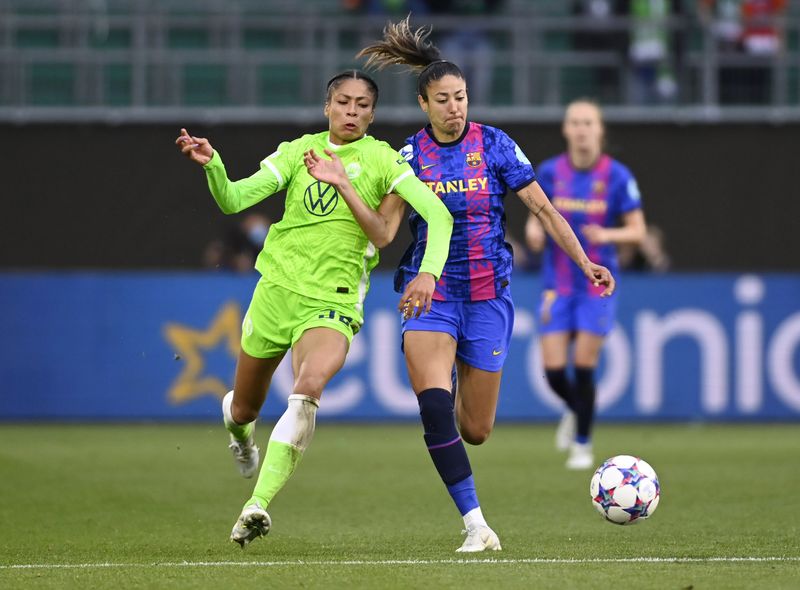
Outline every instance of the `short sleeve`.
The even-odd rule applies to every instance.
[[[513,191],[518,191],[533,182],[537,178],[531,163],[519,146],[507,135],[502,131],[495,129],[496,136],[494,144],[493,156],[497,163],[497,169],[504,183]]]
[[[382,171],[382,177],[385,183],[384,194],[391,193],[394,189],[401,181],[409,176],[414,175],[414,171],[409,164],[405,151],[406,146],[398,152],[393,150],[388,144],[382,144],[380,151],[380,163]]]
[[[628,168],[619,164],[620,178],[617,187],[617,195],[619,211],[623,214],[642,207],[641,196],[637,181]]]
[[[296,164],[297,164],[297,153],[299,140],[295,140],[290,142],[282,142],[275,151],[264,159],[261,163],[261,168],[269,169],[277,178],[279,184],[278,191],[286,188],[293,177]]]

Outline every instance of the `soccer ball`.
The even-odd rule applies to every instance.
[[[610,522],[622,525],[633,524],[649,517],[657,508],[660,498],[660,485],[655,471],[645,460],[629,455],[619,455],[606,460],[593,474],[590,484],[590,495],[594,506],[602,516]]]

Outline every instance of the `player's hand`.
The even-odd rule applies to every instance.
[[[590,244],[604,244],[609,242],[606,232],[606,228],[596,224],[589,224],[581,226],[581,231]]]
[[[205,165],[213,157],[213,149],[208,140],[204,138],[190,136],[185,128],[182,128],[180,135],[175,142],[181,150],[181,152],[191,160],[201,165]]]
[[[592,283],[596,287],[603,285],[607,288],[599,295],[602,297],[607,297],[614,293],[616,283],[614,278],[606,267],[590,262],[583,270],[584,274]]]
[[[403,315],[404,320],[412,317],[419,317],[423,312],[428,313],[431,307],[432,299],[436,284],[434,276],[429,273],[424,272],[418,274],[413,280],[409,282],[402,296],[398,305],[398,309]]]
[[[557,297],[557,292],[554,290],[547,290],[543,292],[542,299],[542,303],[540,309],[540,321],[543,326],[548,324],[552,318],[552,307]]]
[[[331,185],[338,185],[347,180],[347,175],[343,165],[339,157],[332,150],[325,149],[324,152],[330,159],[323,158],[312,149],[304,153],[304,163],[310,175],[321,182],[324,182]]]

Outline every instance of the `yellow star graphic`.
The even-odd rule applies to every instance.
[[[172,404],[180,404],[204,395],[214,395],[221,399],[231,387],[222,380],[212,376],[204,376],[205,362],[200,350],[209,350],[218,346],[221,341],[225,342],[228,351],[235,360],[240,350],[241,310],[237,303],[230,302],[222,306],[205,331],[193,329],[177,323],[169,323],[164,328],[164,336],[170,342],[185,365],[180,375],[176,378],[168,392],[168,398]]]

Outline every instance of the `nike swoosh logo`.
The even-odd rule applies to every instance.
[[[421,166],[421,171],[427,170],[428,169],[432,167],[438,165],[435,163],[432,164],[424,165]]]
[[[492,352],[493,356],[497,356],[501,354],[502,352],[502,350],[492,350]]]

